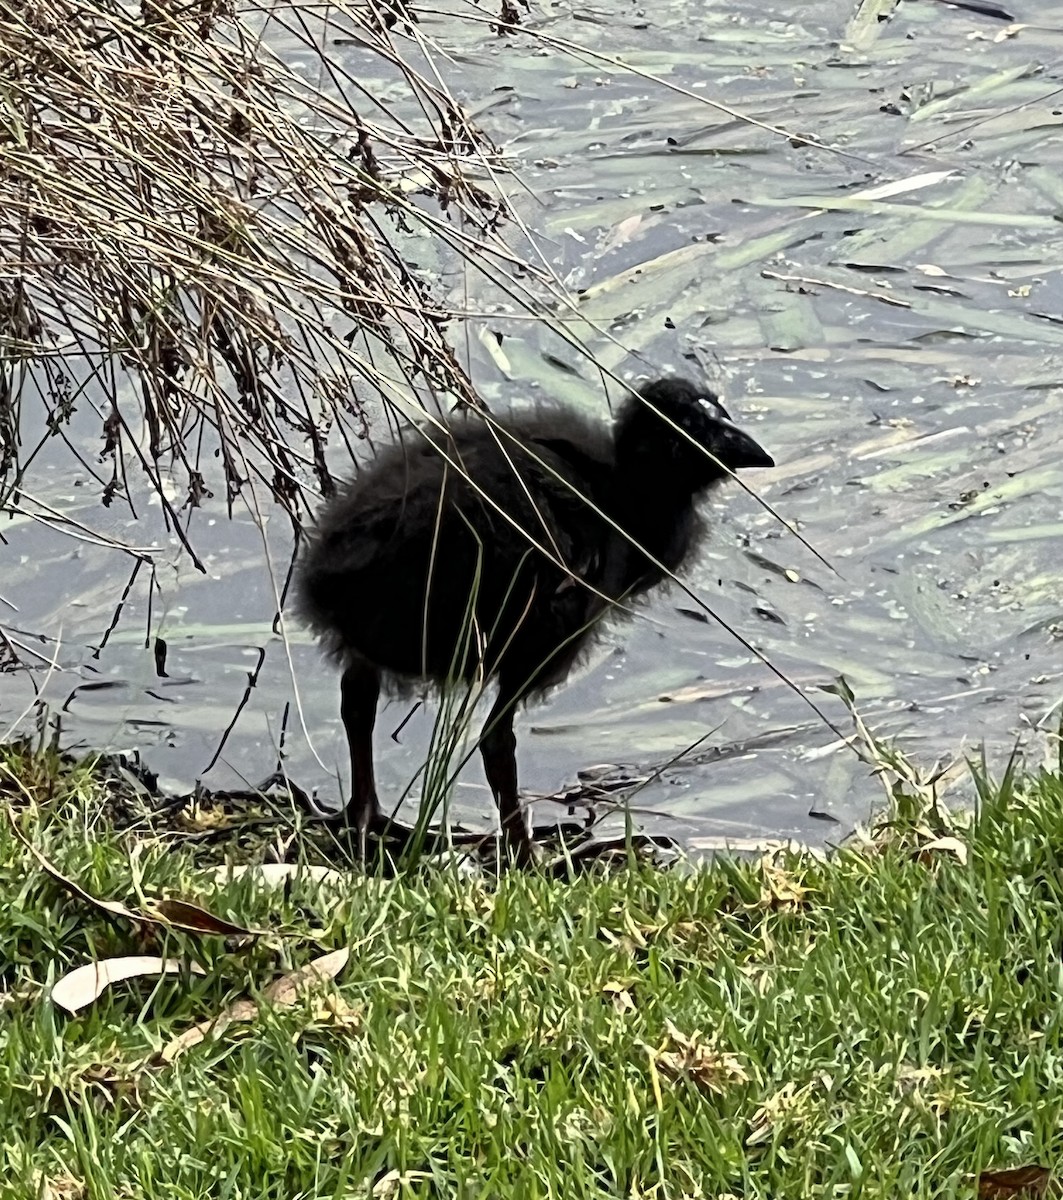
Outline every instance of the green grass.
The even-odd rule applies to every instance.
[[[8,753],[0,759],[0,785],[24,834],[44,856],[93,895],[140,907],[160,896],[181,896],[235,922],[272,931],[246,945],[137,927],[94,910],[51,878],[0,819],[0,1162],[0,1196],[232,1198],[395,1197],[665,1197],[974,1196],[971,1177],[987,1166],[1058,1161],[1063,1100],[1063,782],[1052,776],[1011,777],[987,795],[975,826],[959,831],[969,856],[912,854],[919,836],[906,828],[823,861],[807,855],[668,872],[642,867],[565,884],[515,872],[496,882],[428,867],[395,881],[347,875],[340,886],[303,880],[268,889],[248,878],[216,885],[204,850],[115,832],[99,817],[99,793],[90,771]],[[352,954],[337,982],[230,1027],[163,1066],[151,1058],[174,1037],[320,954],[343,946]],[[97,957],[143,952],[169,954],[206,971],[119,983],[74,1017],[51,1004],[47,988],[66,971]]]

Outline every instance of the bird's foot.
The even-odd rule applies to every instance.
[[[570,848],[562,847],[562,853],[548,863],[543,864],[543,872],[553,878],[567,879],[589,869],[592,865],[603,862],[626,862],[630,855],[654,859],[660,851],[677,852],[681,846],[676,840],[665,835],[638,834],[610,839],[599,840],[587,839]]]
[[[492,835],[488,833],[479,833],[458,827],[444,828],[428,826],[409,826],[393,819],[378,808],[371,816],[366,832],[368,841],[372,840],[381,848],[392,854],[416,850],[429,854],[436,854],[453,847],[477,847],[490,840]]]
[[[303,791],[292,796],[307,813],[315,826],[330,830],[338,841],[345,843],[352,857],[363,861],[382,853],[395,860],[411,850],[429,854],[438,854],[452,847],[474,848],[490,840],[492,835],[455,827],[445,829],[429,826],[421,827],[407,825],[387,815],[374,796],[368,803],[350,802],[345,808],[338,810],[324,810]]]
[[[536,868],[553,878],[570,878],[598,863],[624,863],[632,856],[652,860],[664,852],[676,853],[681,845],[668,835],[637,834],[601,840],[595,839],[591,827],[571,821],[533,826],[530,831],[522,826],[513,830],[503,827],[501,851],[508,864],[520,868]]]

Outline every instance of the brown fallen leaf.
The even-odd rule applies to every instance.
[[[151,1061],[157,1064],[170,1065],[183,1053],[206,1040],[211,1035],[220,1036],[230,1024],[253,1021],[257,1016],[260,1009],[256,1002],[246,999],[242,999],[235,1002],[220,1013],[191,1027],[172,1039],[154,1055]]]
[[[152,902],[152,915],[157,914],[164,923],[187,932],[228,936],[261,936],[266,931],[254,931],[232,923],[209,912],[201,907],[189,902],[177,899],[165,899]]]
[[[978,1177],[978,1200],[1008,1200],[1020,1197],[1043,1197],[1057,1194],[1057,1189],[1048,1190],[1052,1182],[1052,1172],[1047,1168],[1037,1165],[983,1171]]]
[[[35,859],[43,871],[67,892],[100,911],[138,924],[161,928],[172,928],[183,932],[200,935],[206,933],[254,937],[263,935],[265,931],[250,930],[215,917],[199,907],[183,901],[160,901],[156,906],[158,916],[132,909],[119,902],[100,899],[88,892],[75,881],[62,873],[28,840],[19,827],[12,810],[9,806],[4,809],[14,836]]]
[[[69,972],[58,980],[51,989],[50,1000],[73,1015],[95,1001],[107,987],[116,982],[131,978],[179,973],[185,969],[200,975],[205,975],[204,969],[195,963],[183,964],[177,959],[148,955],[114,957],[86,964]]]
[[[263,992],[264,999],[279,1006],[290,1006],[315,986],[337,977],[349,959],[349,947],[326,954],[296,970],[274,980]],[[189,1028],[173,1039],[155,1055],[154,1062],[169,1064],[182,1054],[212,1035],[219,1036],[230,1024],[254,1021],[260,1013],[260,1003],[243,997],[217,1015]],[[329,1015],[345,1023],[351,1019],[351,1010],[342,1004],[330,1006]]]
[[[83,889],[75,882],[65,876],[47,860],[44,856],[23,834],[10,807],[5,807],[5,811],[14,836],[37,861],[41,868],[58,884],[73,895],[96,908],[112,915],[123,917],[134,921],[138,920],[138,916],[120,903],[98,899]]]
[[[350,949],[345,947],[322,956],[294,971],[277,979],[264,990],[264,996],[273,1003],[284,1006],[290,1006],[316,983],[326,982],[338,976],[349,959]]]

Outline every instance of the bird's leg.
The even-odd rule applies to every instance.
[[[381,807],[376,791],[373,756],[373,734],[380,689],[380,674],[375,668],[363,662],[356,662],[347,667],[341,679],[341,717],[348,739],[351,763],[351,798],[338,819],[356,835],[356,851],[363,861],[367,858],[368,839],[371,835],[388,845],[390,853],[400,852],[415,841],[418,833],[415,829],[393,820]],[[449,843],[461,846],[479,846],[484,840],[483,834],[427,830],[421,840],[422,848],[432,853],[442,849]]]
[[[351,796],[342,816],[346,824],[356,832],[358,853],[365,859],[367,832],[385,823],[376,793],[373,760],[373,733],[380,688],[380,676],[375,668],[363,662],[354,662],[345,669],[341,682],[341,717],[349,743],[351,767]]]
[[[481,736],[480,748],[486,775],[500,814],[503,846],[518,865],[529,865],[533,860],[533,845],[518,796],[515,735],[513,729],[516,696],[502,682]]]

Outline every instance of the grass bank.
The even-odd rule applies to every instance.
[[[978,1176],[991,1168],[1051,1166],[1061,1154],[1063,927],[1063,782],[1052,774],[1011,777],[989,789],[978,821],[935,843],[909,823],[824,860],[795,853],[689,871],[639,867],[565,884],[518,873],[496,881],[428,868],[401,880],[296,877],[270,887],[254,877],[218,879],[219,851],[157,835],[119,833],[100,817],[103,786],[89,769],[7,752],[2,762],[0,958],[0,1117],[5,1197],[269,1198],[352,1197],[736,1197],[1036,1195],[1045,1176]],[[55,981],[83,963],[139,953],[172,958],[173,974],[116,983],[72,1015],[49,995]],[[181,933],[145,918],[183,912],[160,904],[165,897],[191,901],[258,936]],[[342,948],[350,956],[324,960],[336,979],[309,986],[297,968]],[[69,883],[145,919],[102,910]]]

